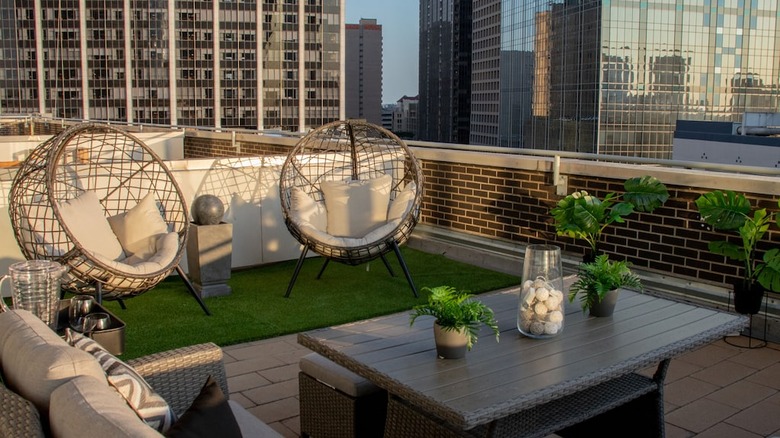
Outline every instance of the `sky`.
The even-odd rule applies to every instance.
[[[376,19],[378,24],[382,25],[383,51],[383,103],[394,103],[405,95],[411,96],[418,95],[419,0],[346,0],[346,24],[357,24],[361,18]]]

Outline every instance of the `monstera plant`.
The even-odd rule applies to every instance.
[[[717,230],[735,232],[740,236],[739,244],[726,240],[711,241],[707,246],[712,252],[743,263],[741,283],[735,284],[735,306],[741,313],[756,313],[760,307],[760,303],[764,291],[756,286],[776,292],[780,292],[780,248],[772,248],[761,255],[757,250],[757,246],[766,235],[775,219],[776,212],[768,212],[766,208],[754,209],[744,194],[738,194],[732,191],[716,190],[701,196],[695,201],[703,221]],[[741,309],[742,298],[750,299],[747,295],[752,296],[753,302]]]
[[[653,176],[643,176],[628,179],[624,183],[625,192],[621,195],[613,192],[609,193],[601,199],[583,190],[572,193],[561,200],[551,211],[558,235],[586,240],[592,251],[587,259],[594,259],[599,253],[599,245],[603,230],[614,222],[621,223],[625,222],[624,218],[636,211],[643,212],[651,212],[656,208],[664,204],[669,196],[666,186]]]

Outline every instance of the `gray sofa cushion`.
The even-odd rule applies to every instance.
[[[0,313],[0,360],[6,385],[20,395],[34,404],[43,415],[48,414],[50,397],[53,391],[62,384],[75,376],[86,375],[105,381],[105,374],[100,366],[91,355],[71,347],[36,316],[25,310],[13,310]]]
[[[380,389],[368,380],[356,374],[320,355],[316,353],[310,353],[300,359],[299,364],[301,371],[331,387],[335,388],[352,397],[359,397],[376,392]]]
[[[86,436],[122,438],[140,438],[149,437],[160,438],[160,434],[144,423],[127,404],[123,397],[105,383],[105,377],[101,380],[86,376],[73,378],[52,392],[50,416],[50,426],[53,436],[60,438],[82,438]]]

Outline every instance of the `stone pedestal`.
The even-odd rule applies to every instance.
[[[215,225],[204,225],[190,224],[187,246],[187,259],[189,271],[189,275],[195,289],[201,298],[226,295],[231,294],[231,289],[227,282],[231,276],[232,254],[232,224],[223,222]]]

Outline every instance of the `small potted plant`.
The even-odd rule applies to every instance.
[[[625,222],[624,218],[635,211],[644,212],[651,212],[656,208],[664,204],[669,197],[668,191],[665,185],[652,175],[627,179],[624,183],[625,192],[621,195],[611,192],[601,199],[583,190],[575,192],[560,200],[550,212],[554,219],[557,235],[586,240],[590,248],[590,254],[585,255],[584,260],[590,263],[600,252],[598,246],[601,240],[601,235],[605,228],[614,222],[621,223]]]
[[[607,255],[601,254],[593,262],[581,263],[579,267],[577,280],[570,286],[569,299],[571,303],[579,294],[583,311],[590,310],[590,316],[608,316],[612,315],[619,293],[619,288],[624,287],[642,290],[641,280],[631,271],[629,261],[610,261]]]
[[[482,323],[492,329],[498,342],[499,334],[498,326],[492,310],[482,302],[472,299],[472,295],[467,291],[459,290],[451,286],[440,286],[432,288],[424,287],[421,291],[430,293],[427,303],[413,307],[410,319],[410,327],[419,316],[429,315],[436,318],[434,325],[434,336],[438,357],[455,359],[464,357],[467,350],[471,350],[473,344],[477,342],[479,329]]]
[[[701,196],[695,201],[703,221],[717,230],[726,231],[736,231],[741,239],[740,244],[723,240],[709,242],[708,247],[712,252],[743,263],[742,278],[734,286],[734,305],[737,312],[745,314],[754,314],[759,311],[765,289],[780,293],[780,249],[774,248],[767,251],[760,258],[757,247],[768,231],[776,213],[768,211],[764,208],[754,210],[745,195],[729,191],[716,190]],[[777,205],[780,209],[780,200]]]

